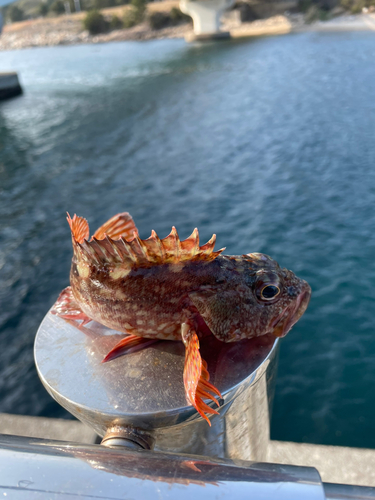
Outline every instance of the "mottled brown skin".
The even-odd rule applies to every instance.
[[[298,278],[290,271],[283,269],[270,257],[260,254],[235,256],[221,256],[210,262],[190,262],[183,264],[170,264],[132,269],[127,276],[114,279],[110,277],[110,267],[98,267],[92,264],[80,277],[75,259],[72,263],[70,279],[74,297],[86,315],[113,329],[138,335],[143,337],[176,340],[181,340],[181,323],[191,319],[194,323],[200,336],[212,332],[220,341],[231,342],[262,335],[274,331],[276,319],[284,312],[297,313],[297,317],[289,319],[294,323],[304,311],[297,311],[298,307],[306,307],[310,294],[310,288],[306,282]],[[280,283],[281,293],[276,299],[269,301],[260,300],[256,293],[259,283]],[[280,337],[288,332],[280,331]]]
[[[88,222],[77,216],[67,218],[72,231],[73,257],[70,278],[71,286],[62,292],[52,311],[66,319],[82,320],[82,325],[94,319],[110,328],[129,334],[107,354],[103,361],[109,361],[135,347],[149,343],[155,339],[180,340],[185,344],[185,364],[183,377],[187,401],[210,423],[206,414],[218,413],[202,400],[210,399],[218,405],[214,395],[221,396],[219,391],[210,383],[207,367],[199,352],[199,338],[212,334],[223,342],[232,342],[272,333],[280,337],[284,336],[305,311],[309,301],[311,291],[309,285],[266,255],[256,253],[238,256],[221,255],[222,250],[214,251],[215,235],[203,246],[199,246],[199,235],[196,229],[187,240],[180,241],[175,228],[161,241],[154,231],[147,240],[141,240],[131,217],[127,212],[115,216],[98,229],[90,240]]]

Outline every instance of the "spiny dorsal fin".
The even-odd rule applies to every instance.
[[[108,236],[115,240],[120,238],[131,239],[134,235],[134,233],[138,234],[138,231],[132,218],[128,212],[124,212],[116,215],[110,219],[97,230],[91,238],[91,242],[94,239],[101,240]],[[67,219],[70,226],[73,237],[77,243],[83,243],[84,240],[88,240],[89,236],[89,226],[87,220],[81,217],[79,217],[75,214],[72,219],[67,212]]]
[[[89,226],[87,220],[81,217],[79,217],[75,214],[72,219],[67,212],[67,220],[69,224],[71,230],[72,236],[77,243],[81,243],[89,238]]]
[[[137,267],[148,267],[154,265],[183,263],[189,261],[201,261],[208,262],[214,260],[225,248],[215,252],[214,247],[216,239],[216,234],[203,246],[199,247],[199,234],[197,228],[185,241],[180,241],[176,228],[172,228],[171,232],[166,238],[160,239],[154,230],[148,239],[144,240],[140,239],[136,227],[130,240],[122,236],[118,238],[111,237],[106,230],[101,232],[97,231],[89,242],[88,225],[86,220],[74,216],[72,220],[83,220],[86,224],[86,231],[72,232],[75,242],[75,250],[79,251],[80,256],[89,263],[93,262],[98,265],[122,265],[126,268]],[[118,235],[117,229],[110,233],[114,236]],[[116,220],[112,227],[117,228],[119,224]],[[83,226],[83,221],[79,227]],[[97,237],[102,235],[102,239]]]
[[[139,233],[132,218],[128,212],[124,212],[116,215],[110,219],[104,224],[96,231],[91,239],[95,238],[98,240],[102,240],[106,236],[116,240],[122,237],[127,240],[133,237],[134,233]]]

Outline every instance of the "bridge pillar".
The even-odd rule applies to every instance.
[[[220,31],[220,18],[223,12],[233,5],[234,0],[180,0],[180,8],[182,12],[191,16],[193,20],[194,30],[193,36],[188,38],[188,41],[203,39],[228,38],[230,36],[228,32]]]

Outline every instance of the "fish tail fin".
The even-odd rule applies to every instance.
[[[211,427],[210,421],[205,413],[214,414],[218,414],[218,412],[206,404],[202,398],[210,399],[220,406],[218,402],[213,395],[208,392],[209,391],[221,397],[221,395],[217,388],[212,385],[209,381],[209,375],[206,366],[206,362],[201,357],[199,350],[199,339],[194,329],[190,327],[187,323],[183,323],[181,328],[182,338],[186,348],[185,357],[184,375],[183,375],[186,399],[208,423]]]

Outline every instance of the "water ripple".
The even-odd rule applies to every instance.
[[[55,416],[67,416],[50,398],[37,379],[32,358],[32,343],[39,322],[68,280],[71,246],[65,211],[86,216],[94,228],[122,209],[131,211],[143,237],[148,237],[152,228],[165,237],[173,224],[184,238],[198,225],[203,241],[217,232],[219,246],[226,246],[228,253],[265,252],[309,281],[314,292],[311,304],[303,319],[283,341],[272,428],[273,438],[375,448],[373,433],[375,374],[375,339],[373,331],[375,224],[373,213],[375,202],[375,145],[372,134],[375,127],[375,67],[372,60],[375,34],[308,34],[193,46],[177,40],[24,50],[2,53],[1,70],[19,70],[26,94],[0,105],[0,342],[0,411]]]

